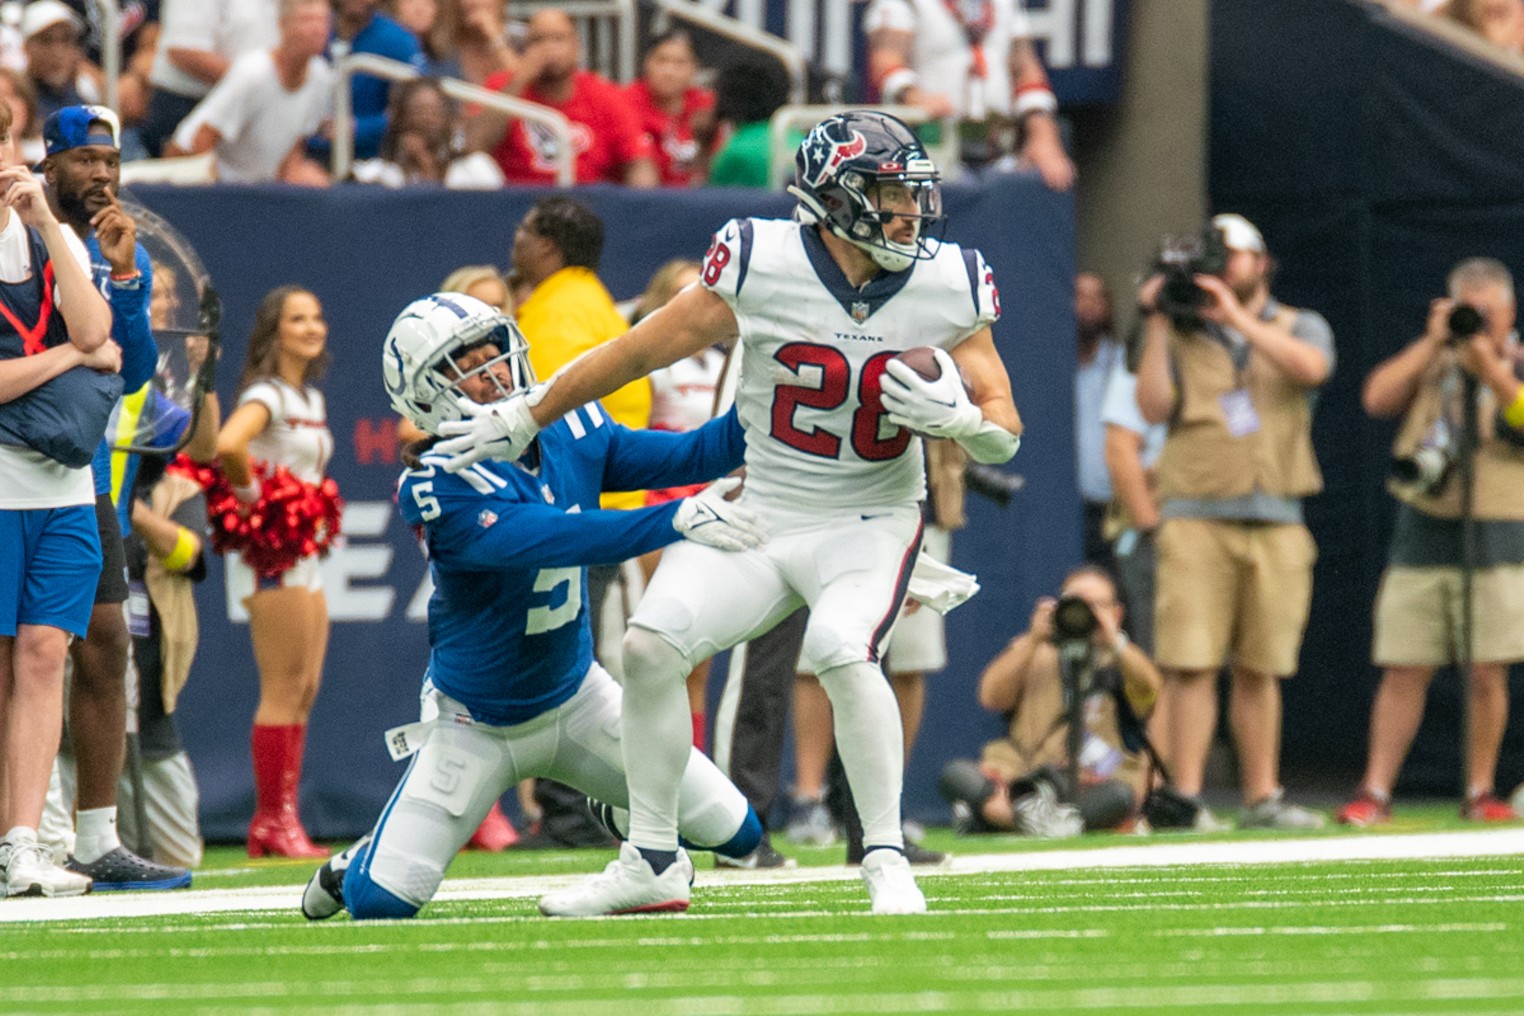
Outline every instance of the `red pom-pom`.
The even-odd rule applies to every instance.
[[[221,555],[233,550],[261,577],[275,577],[292,567],[300,558],[315,555],[326,556],[339,534],[343,505],[336,482],[327,477],[318,485],[307,484],[294,476],[284,465],[271,470],[265,462],[251,461],[252,473],[262,489],[259,499],[251,505],[240,503],[220,468],[198,466],[182,455],[169,468],[198,482],[205,491],[214,550]]]

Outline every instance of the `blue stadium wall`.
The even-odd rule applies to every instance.
[[[322,384],[338,449],[331,470],[347,500],[347,545],[324,564],[334,626],[323,686],[312,717],[302,807],[314,836],[337,838],[368,828],[402,770],[383,749],[382,730],[416,718],[418,688],[428,652],[420,591],[425,563],[393,507],[397,463],[393,424],[381,383],[379,346],[394,313],[463,263],[506,264],[514,227],[539,193],[527,189],[481,194],[347,188],[324,192],[279,188],[143,188],[135,196],[180,229],[195,244],[226,303],[220,396],[230,406],[254,310],[263,293],[286,282],[308,286],[322,299],[330,326],[333,367]],[[979,575],[985,590],[949,617],[950,666],[931,681],[925,724],[906,788],[908,811],[927,820],[946,820],[934,783],[943,760],[974,751],[1000,728],[973,700],[978,671],[1025,622],[1034,598],[1052,590],[1080,552],[1072,447],[1073,203],[1027,178],[1009,176],[982,187],[949,187],[950,238],[982,250],[997,272],[1005,312],[994,333],[1011,372],[1028,435],[1014,466],[1027,484],[1007,511],[971,497],[970,526],[955,539],[955,563]],[[219,559],[198,592],[203,644],[177,716],[201,783],[204,829],[211,839],[241,837],[253,804],[247,735],[258,687],[246,625],[233,619]],[[792,203],[779,194],[742,191],[644,194],[597,187],[577,192],[604,216],[608,238],[601,274],[619,300],[639,293],[653,269],[670,257],[702,255],[712,231],[731,216],[785,215]]]
[[[1430,299],[1443,295],[1447,270],[1465,256],[1499,257],[1519,277],[1524,271],[1524,85],[1521,79],[1443,43],[1362,0],[1215,0],[1211,40],[1210,188],[1213,211],[1240,211],[1260,225],[1281,268],[1273,289],[1289,303],[1318,309],[1331,321],[1339,365],[1316,410],[1315,441],[1328,484],[1308,505],[1309,520],[1320,547],[1313,610],[1299,677],[1286,687],[1286,782],[1326,780],[1349,791],[1363,767],[1370,701],[1379,675],[1369,662],[1371,610],[1391,528],[1394,503],[1384,490],[1393,427],[1363,416],[1359,390],[1371,369],[1422,332]],[[1432,686],[1426,716],[1398,791],[1456,796],[1460,785],[1461,694],[1453,673],[1442,674]],[[1524,777],[1524,735],[1515,721],[1506,740],[1497,784],[1505,793]]]

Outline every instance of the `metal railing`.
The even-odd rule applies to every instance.
[[[852,109],[869,108],[859,105],[786,105],[774,112],[769,123],[769,185],[775,187],[788,178],[796,149],[787,141],[790,129],[808,128],[828,117]],[[941,142],[936,145],[927,145],[927,152],[936,163],[944,179],[956,179],[961,170],[959,138],[955,122],[945,119],[941,124]],[[922,108],[909,105],[879,105],[870,108],[892,115],[912,125],[925,124],[931,119]]]
[[[803,49],[790,41],[757,29],[692,0],[652,0],[659,13],[657,17],[673,17],[683,20],[752,49],[774,57],[784,66],[790,81],[789,102],[802,105],[807,99],[807,62]]]
[[[542,8],[556,8],[575,20],[585,22],[582,35],[585,45],[591,25],[605,22],[608,32],[599,31],[596,38],[597,51],[589,54],[590,65],[618,82],[631,82],[637,74],[639,61],[637,41],[638,23],[636,0],[524,0],[514,4],[513,17],[525,17]]]
[[[334,86],[334,136],[332,146],[332,170],[335,181],[348,178],[354,159],[353,153],[355,121],[351,104],[350,80],[356,72],[395,81],[404,81],[423,76],[409,64],[371,54],[349,54],[336,61],[336,76]],[[438,82],[447,96],[458,101],[478,104],[496,109],[511,116],[544,124],[556,138],[556,182],[559,187],[571,187],[575,181],[574,162],[575,158],[569,121],[557,111],[525,99],[509,96],[452,78],[443,78]]]

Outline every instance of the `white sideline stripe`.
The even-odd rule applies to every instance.
[[[1157,843],[1100,848],[954,857],[948,867],[923,870],[921,878],[955,874],[1218,865],[1242,866],[1350,861],[1491,857],[1524,854],[1524,828],[1437,833],[1372,835],[1199,843]],[[0,902],[0,923],[96,920],[196,914],[297,910],[301,886],[92,894],[68,899],[18,898]],[[534,897],[581,882],[586,874],[446,880],[435,898],[441,902]],[[859,876],[855,867],[833,866],[762,871],[699,871],[698,888],[856,881]]]

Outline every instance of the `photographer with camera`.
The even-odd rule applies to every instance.
[[[982,673],[977,691],[981,707],[1009,717],[1008,735],[985,745],[979,762],[955,759],[944,768],[940,789],[959,814],[960,825],[969,831],[1015,830],[1032,836],[1057,837],[1120,827],[1136,814],[1146,792],[1147,767],[1143,755],[1123,748],[1121,709],[1143,718],[1152,709],[1163,679],[1148,656],[1130,642],[1122,629],[1123,612],[1114,582],[1106,570],[1086,564],[1067,575],[1058,600],[1046,596],[1036,603],[1028,630],[1014,638]],[[1068,785],[1071,692],[1076,689],[1083,698],[1084,729],[1079,732],[1077,807],[1058,803]],[[1072,654],[1073,667],[1060,664],[1063,654]]]
[[[1373,370],[1365,383],[1362,402],[1367,413],[1376,418],[1403,417],[1396,439],[1390,492],[1399,501],[1388,562],[1375,603],[1373,661],[1385,670],[1372,707],[1368,765],[1357,797],[1339,812],[1340,823],[1363,826],[1387,821],[1392,787],[1423,716],[1429,683],[1439,665],[1470,663],[1465,819],[1500,822],[1517,816],[1494,792],[1495,771],[1507,717],[1509,664],[1524,660],[1524,393],[1515,324],[1516,307],[1512,277],[1503,264],[1488,257],[1460,261],[1448,278],[1449,298],[1432,301],[1424,334]],[[1467,507],[1475,530],[1470,562],[1463,551]],[[1468,444],[1466,391],[1473,392],[1474,431]],[[1472,483],[1468,505],[1463,487],[1468,446]],[[1472,589],[1470,618],[1463,617],[1463,591],[1468,581]],[[1472,632],[1468,655],[1461,634],[1468,622]]]
[[[1322,480],[1310,437],[1315,390],[1330,378],[1334,365],[1332,333],[1320,314],[1281,305],[1270,296],[1271,263],[1261,234],[1245,217],[1230,214],[1216,216],[1191,258],[1172,257],[1180,248],[1167,247],[1158,271],[1139,288],[1140,311],[1146,315],[1144,345],[1138,369],[1137,400],[1146,421],[1168,423],[1168,432],[1157,466],[1161,521],[1157,533],[1155,654],[1165,677],[1170,705],[1166,746],[1179,793],[1198,799],[1218,718],[1217,673],[1226,662],[1231,666],[1230,720],[1237,751],[1244,806],[1240,827],[1316,828],[1323,818],[1285,802],[1278,776],[1282,709],[1279,680],[1295,673],[1310,603],[1315,544],[1303,521],[1301,499],[1322,489]]]

